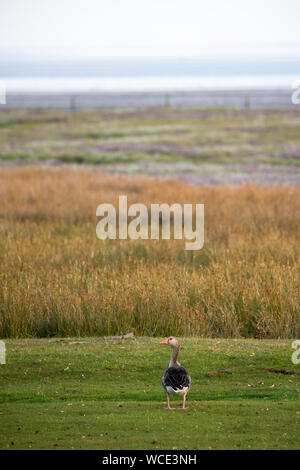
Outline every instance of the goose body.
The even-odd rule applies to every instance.
[[[183,395],[188,392],[191,384],[191,379],[187,370],[183,367],[179,366],[177,367],[169,367],[166,371],[162,379],[162,384],[168,395],[169,394]]]
[[[171,346],[173,350],[171,359],[169,365],[162,378],[162,385],[166,392],[167,393],[168,409],[173,409],[170,406],[170,395],[178,395],[183,396],[183,409],[185,409],[185,404],[186,396],[190,388],[191,384],[191,378],[188,372],[185,368],[181,366],[177,360],[179,352],[180,347],[179,343],[177,339],[173,337],[169,337],[161,342],[161,344],[165,344]]]

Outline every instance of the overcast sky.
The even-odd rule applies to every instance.
[[[72,54],[80,54],[84,51],[90,50],[92,54],[104,55],[109,54],[122,55],[140,53],[144,55],[186,52],[202,53],[213,48],[232,50],[248,50],[254,48],[261,52],[264,48],[276,49],[288,47],[297,47],[300,43],[300,0],[295,0],[0,0],[1,25],[0,30],[0,49],[16,48],[31,51],[35,49],[43,49],[57,53],[67,50]]]

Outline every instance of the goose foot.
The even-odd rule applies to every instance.
[[[167,408],[166,409],[170,410],[174,410],[177,408],[172,408],[170,405],[170,398],[168,394],[167,396]]]
[[[188,408],[188,407],[185,406],[186,400],[186,395],[183,396],[183,400],[182,409],[184,410]]]

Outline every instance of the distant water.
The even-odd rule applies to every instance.
[[[0,56],[0,78],[6,82],[8,91],[65,91],[78,91],[82,92],[101,91],[149,91],[172,90],[266,88],[291,87],[293,81],[300,79],[300,51],[291,55],[247,56],[235,56],[213,55],[190,58],[152,58],[88,59],[52,58],[25,58],[14,56]]]
[[[162,77],[150,76],[128,77],[117,77],[113,76],[109,77],[37,77],[9,77],[4,80],[6,87],[8,93],[24,92],[31,93],[58,93],[69,92],[74,93],[78,92],[82,93],[105,92],[133,92],[186,91],[209,90],[219,90],[280,89],[290,90],[295,82],[300,81],[300,71],[298,75],[260,75],[204,76],[192,76],[178,77],[172,76]]]
[[[290,96],[292,92],[292,87],[296,82],[300,82],[300,53],[288,56],[246,57],[207,56],[190,59],[181,58],[147,59],[121,59],[117,60],[101,59],[61,59],[47,58],[24,59],[16,57],[0,57],[0,79],[5,82],[7,93],[7,107],[22,107],[26,108],[37,107],[82,108],[157,106],[166,105],[195,107],[196,106],[239,106],[249,105],[255,107],[291,107]]]

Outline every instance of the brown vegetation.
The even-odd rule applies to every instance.
[[[191,187],[177,181],[164,181],[141,177],[122,178],[109,176],[97,171],[62,169],[54,167],[50,169],[2,169],[0,173],[0,336],[63,336],[123,334],[132,331],[139,335],[198,335],[218,337],[298,337],[300,332],[299,299],[299,189],[250,187],[230,188],[207,188]],[[203,250],[190,252],[184,250],[184,241],[154,241],[150,240],[99,241],[96,236],[96,207],[103,202],[118,203],[118,195],[127,194],[129,204],[136,202],[149,204],[157,202],[205,203],[205,242]]]

